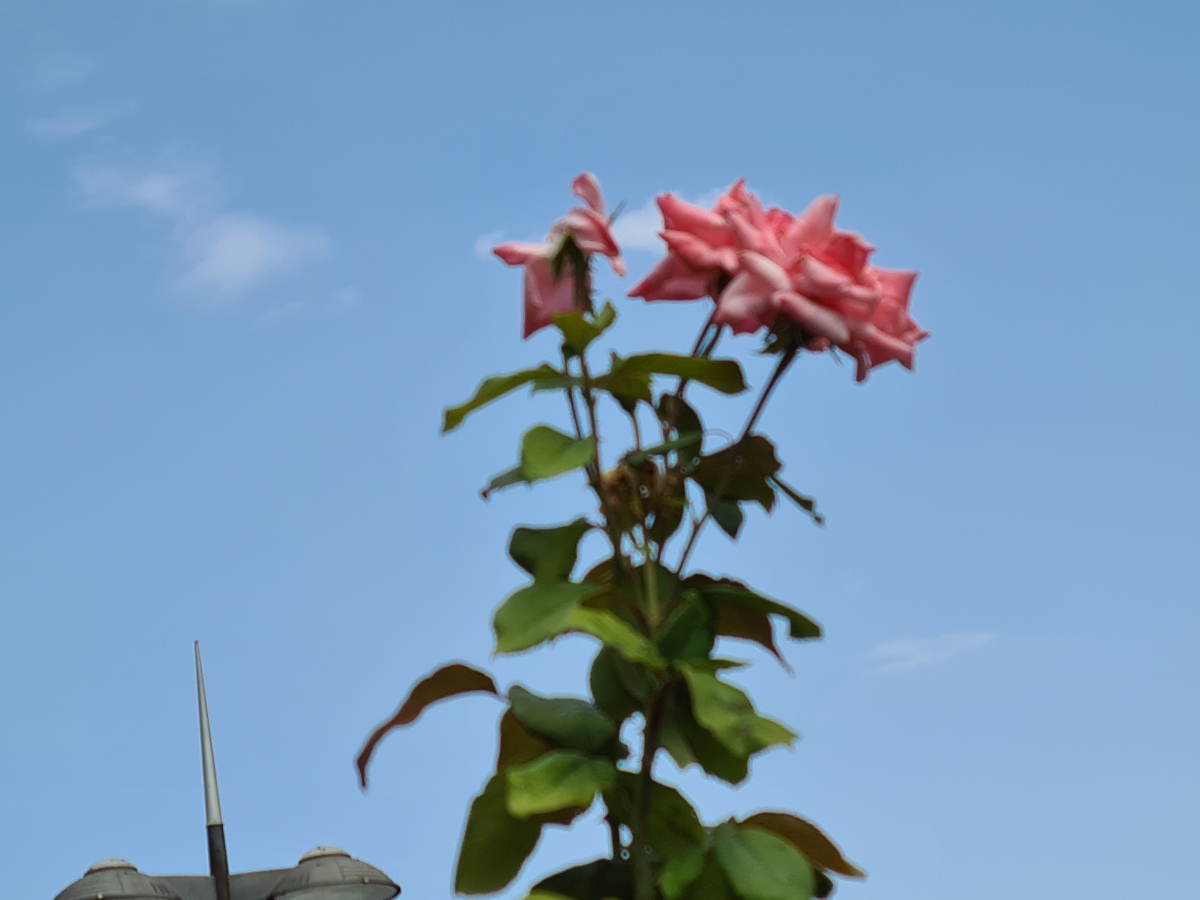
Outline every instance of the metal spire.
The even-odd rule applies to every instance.
[[[214,880],[217,900],[230,900],[230,881],[223,823],[217,781],[199,642],[195,641],[195,654],[201,747],[210,873]]]

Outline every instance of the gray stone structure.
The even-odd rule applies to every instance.
[[[382,871],[353,857],[337,847],[319,846],[304,854],[295,867],[229,874],[200,653],[198,641],[195,650],[210,873],[203,876],[153,876],[144,874],[124,859],[105,859],[91,866],[83,877],[60,892],[54,900],[393,900],[402,890]]]

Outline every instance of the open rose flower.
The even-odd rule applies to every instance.
[[[775,327],[781,315],[800,328],[806,339],[805,348],[818,352],[835,346],[857,359],[857,380],[864,381],[871,368],[892,360],[912,369],[915,344],[928,336],[908,315],[909,296],[917,273],[880,270],[867,262],[874,248],[856,234],[840,231],[833,225],[839,199],[833,196],[820,197],[798,217],[777,208],[767,209],[738,181],[709,211],[687,204],[669,194],[656,198],[665,222],[661,236],[669,248],[666,256],[629,294],[648,300],[690,300],[712,295],[716,302],[714,321],[742,334]]]
[[[587,205],[571,209],[565,217],[553,225],[544,244],[510,242],[495,247],[492,252],[509,266],[524,266],[524,324],[523,335],[526,339],[539,330],[552,324],[553,315],[579,310],[581,304],[575,272],[569,259],[564,260],[556,280],[550,259],[561,249],[563,238],[570,236],[584,254],[606,256],[617,276],[625,276],[625,266],[605,212],[605,206],[598,182],[591,173],[582,173],[572,183],[572,193]],[[584,271],[583,275],[590,291],[590,273]]]

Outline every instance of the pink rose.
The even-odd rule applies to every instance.
[[[605,206],[598,182],[591,173],[582,173],[572,183],[572,193],[586,203],[587,207],[576,207],[551,227],[546,243],[539,244],[510,242],[495,247],[492,252],[509,266],[524,266],[523,304],[524,308],[524,324],[523,335],[526,339],[539,330],[552,324],[552,315],[571,312],[581,308],[581,301],[577,294],[576,275],[569,260],[565,260],[557,279],[553,276],[551,259],[561,248],[562,240],[569,235],[584,254],[606,256],[617,276],[625,276],[625,266],[605,213]],[[590,293],[590,273],[584,272],[587,288]]]
[[[669,248],[666,256],[629,294],[649,300],[690,300],[712,295],[716,302],[714,321],[742,334],[775,327],[780,315],[799,327],[807,339],[805,348],[817,352],[837,347],[857,359],[857,380],[864,381],[871,368],[894,360],[911,369],[916,343],[928,336],[908,315],[909,297],[916,273],[884,271],[868,264],[874,248],[858,235],[837,230],[834,224],[838,203],[837,196],[820,197],[799,217],[777,208],[765,209],[741,180],[720,197],[712,210],[704,210],[667,195],[656,198],[664,219],[663,238]]]

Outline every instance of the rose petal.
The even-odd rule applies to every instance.
[[[783,250],[790,256],[824,246],[833,233],[833,225],[840,199],[835,195],[828,195],[817,198],[795,221],[782,241]]]
[[[880,292],[884,298],[894,300],[904,309],[908,308],[911,291],[918,276],[918,272],[910,271],[886,270],[873,267],[869,267],[870,274],[874,277],[879,285]]]
[[[791,280],[787,271],[776,263],[762,255],[751,252],[741,252],[739,256],[739,260],[744,270],[751,273],[769,287],[770,291],[786,291],[791,289]]]
[[[568,313],[575,310],[575,286],[573,274],[569,264],[565,265],[558,280],[554,279],[549,260],[545,257],[532,260],[526,267],[524,274],[524,337],[528,338],[537,331],[552,324],[552,316],[561,313]]]
[[[547,244],[540,244],[513,242],[510,242],[493,247],[492,253],[510,266],[525,265],[535,258],[546,256],[549,251]]]
[[[697,271],[686,265],[679,257],[669,252],[634,288],[630,290],[627,296],[641,298],[647,301],[686,301],[700,299],[708,295],[710,291],[710,277],[705,273]]]
[[[748,269],[743,269],[733,279],[717,299],[717,307],[713,317],[716,324],[729,325],[735,334],[751,333],[770,324],[774,312],[771,298],[774,291],[772,284]]]
[[[804,256],[794,270],[794,280],[796,291],[811,298],[826,300],[836,300],[849,294],[861,296],[863,292],[854,290],[859,287],[852,278],[845,273],[810,256]],[[866,295],[870,297],[879,296],[868,289]]]
[[[605,216],[605,205],[598,181],[592,173],[584,172],[575,178],[571,185],[573,195],[584,201],[593,211],[601,216]]]
[[[719,269],[732,273],[738,268],[738,255],[731,247],[714,248],[690,233],[675,231],[662,231],[660,235],[671,251],[690,267],[697,270]]]
[[[715,213],[687,203],[670,194],[665,194],[655,198],[662,214],[665,230],[689,233],[713,247],[733,246],[733,237],[723,217]]]
[[[775,294],[772,299],[775,308],[813,336],[827,339],[834,344],[846,344],[850,339],[850,330],[845,321],[835,313],[794,292],[782,291]]]
[[[856,234],[847,232],[838,232],[831,237],[827,243],[822,255],[847,274],[856,278],[864,271],[868,258],[876,249]]]

